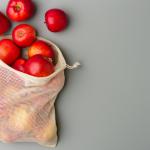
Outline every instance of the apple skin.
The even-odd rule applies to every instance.
[[[27,61],[23,58],[19,58],[19,60],[18,58],[12,66],[13,68],[21,72],[24,72],[24,66],[26,62]]]
[[[10,29],[11,25],[11,24],[8,18],[0,11],[0,35],[6,32]]]
[[[44,128],[38,129],[35,131],[34,130],[35,134],[35,137],[38,141],[42,143],[46,143],[54,140],[57,134],[57,129],[55,123],[51,121],[50,121],[44,126],[42,127]]]
[[[38,40],[36,41],[29,47],[28,52],[28,56],[29,58],[35,55],[39,54],[45,57],[47,57],[53,59],[55,58],[55,54],[52,46],[41,40]]]
[[[63,10],[55,8],[53,9],[48,10],[45,14],[45,22],[46,24],[48,29],[52,32],[59,32],[63,30],[67,27],[68,23],[68,18],[66,14]]]
[[[33,0],[9,0],[9,3],[8,3],[6,12],[9,18],[12,20],[17,22],[26,20],[32,17],[35,11],[35,7],[33,2],[31,1]]]
[[[20,55],[20,53],[21,49],[15,45],[15,44],[12,40],[8,39],[3,39],[1,40],[0,41],[0,60],[4,61],[6,64],[11,65]]]
[[[51,61],[49,61],[41,55],[35,55],[33,56],[27,60],[27,62],[25,64],[25,73],[26,73],[33,76],[40,77],[44,77],[48,76],[54,72],[54,67]]]
[[[22,104],[18,105],[20,106],[15,107],[13,111],[9,116],[8,122],[10,127],[13,130],[17,132],[27,132],[31,130],[32,128],[33,115],[29,110],[29,106]]]
[[[27,47],[31,45],[36,39],[36,30],[31,25],[25,24],[21,24],[17,26],[13,29],[12,36],[13,40],[18,46],[23,47]]]

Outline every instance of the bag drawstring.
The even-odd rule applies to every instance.
[[[79,67],[81,64],[78,62],[76,62],[71,66],[67,64],[66,67],[68,69],[72,70]]]

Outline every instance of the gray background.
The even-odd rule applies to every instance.
[[[150,56],[150,0],[60,0],[35,0],[38,9],[36,14],[32,20],[27,21],[34,25],[38,30],[40,35],[52,40],[60,46],[67,59],[68,63],[72,63],[79,59],[82,65],[80,69],[72,71],[67,71],[67,83],[56,102],[57,110],[57,116],[59,127],[60,140],[55,150],[148,150],[150,147],[150,119],[149,115],[150,111],[149,107],[150,101],[150,70],[149,72]],[[55,34],[48,32],[44,23],[44,13],[47,9],[57,7],[65,9],[71,17],[71,23],[68,29],[64,32]],[[18,144],[0,144],[0,149],[11,150],[21,149],[24,150],[29,149],[44,150],[49,149],[35,144],[20,143]],[[0,9],[4,12],[8,0],[0,0]]]

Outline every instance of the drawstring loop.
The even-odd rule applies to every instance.
[[[79,67],[81,64],[78,62],[76,62],[71,66],[67,64],[66,67],[67,69],[72,70]]]

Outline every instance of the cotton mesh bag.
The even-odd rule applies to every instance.
[[[45,77],[37,77],[31,76],[15,70],[0,60],[0,140],[7,143],[16,142],[35,142],[45,146],[51,147],[55,147],[57,143],[57,128],[55,118],[55,109],[54,104],[57,96],[63,87],[65,80],[64,72],[65,68],[73,69],[77,67],[80,63],[77,63],[73,66],[68,66],[59,48],[55,44],[48,40],[38,37],[38,39],[42,40],[52,45],[56,53],[57,61],[55,68],[55,72],[49,76]],[[2,38],[11,38],[11,36],[5,36]]]

